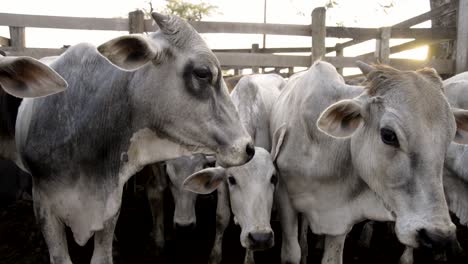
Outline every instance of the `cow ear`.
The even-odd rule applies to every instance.
[[[468,144],[468,110],[459,109],[455,108],[451,108],[454,115],[457,127],[456,135],[455,136],[454,140],[456,143],[463,144]]]
[[[317,122],[317,127],[323,132],[334,137],[340,138],[344,138],[349,137],[356,131],[363,121],[362,114],[361,116],[362,106],[359,101],[350,99],[346,99],[340,101],[333,104],[323,111],[319,118]]]
[[[61,92],[67,88],[67,83],[59,74],[49,67],[35,59],[28,57],[0,57],[0,85],[6,92],[14,96],[21,98],[39,97]]]
[[[186,179],[183,184],[184,189],[191,191],[195,193],[203,194],[207,194],[212,192],[224,181],[226,174],[226,170],[221,167],[217,167],[211,168],[204,169],[193,174]]]
[[[286,129],[287,126],[286,123],[283,123],[273,134],[272,140],[272,144],[271,155],[273,159],[273,162],[275,162],[279,153],[287,130]]]
[[[134,34],[136,35],[126,35],[111,40],[99,46],[98,51],[115,65],[125,70],[135,70],[152,60],[157,58],[161,53],[158,47],[147,38],[141,35]]]

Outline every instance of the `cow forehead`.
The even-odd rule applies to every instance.
[[[247,163],[241,166],[231,167],[226,170],[228,175],[236,176],[239,180],[248,182],[261,180],[262,181],[266,179],[269,180],[270,176],[275,172],[275,168],[273,164],[271,156],[269,152],[262,148],[256,147],[254,157]]]
[[[451,110],[443,93],[441,80],[416,72],[403,72],[395,70],[389,73],[385,71],[371,74],[369,84],[366,88],[367,94],[373,97],[378,97],[383,98],[384,105],[398,113],[402,122],[411,122],[420,121],[419,123],[429,127],[433,127],[441,125],[447,125],[447,119],[450,121]]]

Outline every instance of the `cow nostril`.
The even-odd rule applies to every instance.
[[[453,238],[448,235],[441,232],[429,232],[427,229],[423,228],[418,231],[418,241],[421,246],[424,247],[431,249],[435,248],[436,249],[440,249],[445,247],[451,243],[454,238]]]
[[[251,160],[255,154],[255,148],[253,144],[252,143],[248,143],[246,147],[246,153],[248,157],[248,158],[247,162]]]
[[[196,228],[196,224],[194,223],[184,224],[176,223],[175,222],[174,227],[178,232],[183,233],[188,233],[192,231]]]
[[[418,236],[419,244],[424,247],[428,248],[432,248],[433,244],[430,237],[429,236],[427,230],[423,228],[418,231]]]
[[[251,232],[247,235],[254,246],[265,247],[271,244],[273,239],[273,233],[271,232]]]

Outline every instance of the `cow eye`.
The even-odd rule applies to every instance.
[[[394,131],[388,128],[383,128],[380,130],[381,138],[381,139],[385,144],[390,145],[395,147],[399,147],[399,142],[397,136]]]
[[[202,67],[198,68],[194,68],[193,73],[197,78],[202,79],[207,79],[211,78],[211,72],[209,68],[207,67]]]
[[[233,176],[229,176],[228,179],[229,184],[232,185],[236,185],[237,183],[234,177]]]
[[[276,185],[278,181],[278,176],[275,174],[273,174],[270,180],[271,184]]]

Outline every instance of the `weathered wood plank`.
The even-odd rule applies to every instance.
[[[135,11],[130,12],[128,16],[129,18],[129,32],[130,34],[137,33],[141,33],[145,32],[144,14],[143,11],[139,10],[135,10]]]
[[[300,53],[311,52],[311,48],[309,47],[295,47],[291,48],[260,48],[257,53],[262,53],[266,54],[271,53]],[[246,48],[242,49],[212,49],[213,52],[228,52],[243,53],[247,53],[251,51],[251,48]],[[334,47],[326,47],[326,52],[330,52],[328,51]]]
[[[20,50],[10,47],[0,47],[0,50],[5,51],[7,55],[12,56],[27,56],[32,57],[38,59],[49,56],[56,56],[61,54],[67,49],[62,49],[40,48],[30,48],[18,49]]]
[[[272,67],[289,67],[293,66],[302,67],[310,67],[310,56],[291,56],[281,55],[261,54],[239,53],[215,53],[222,66],[236,66],[253,67],[257,66]]]
[[[426,21],[432,19],[430,18],[442,16],[456,11],[456,7],[453,3],[456,1],[452,1],[439,7],[417,16],[393,25],[392,28],[408,28]]]
[[[432,10],[415,17],[409,19],[398,23],[393,25],[392,28],[408,28],[426,21],[434,17],[448,14],[457,10],[451,1],[450,3],[443,5],[438,8]],[[355,45],[363,42],[363,40],[355,39],[342,43],[336,46],[337,49],[341,49]],[[331,52],[335,50],[329,51]]]
[[[311,27],[312,39],[312,50],[311,63],[318,59],[324,57],[326,52],[325,42],[326,34],[326,10],[324,7],[320,7],[314,9],[312,13],[312,23]]]
[[[70,29],[85,30],[105,30],[128,31],[128,19],[124,18],[98,18],[72,17],[52,16],[30,15],[16,14],[0,13],[0,25],[8,26],[25,27],[48,28]]]
[[[292,56],[280,55],[262,54],[240,53],[215,53],[223,67],[252,67],[256,66],[273,67],[310,67],[310,56]],[[439,59],[428,61],[422,61],[402,59],[390,59],[390,64],[400,69],[418,69],[426,66],[435,68],[440,73],[451,73],[454,71],[455,63],[453,60],[445,60]],[[8,55],[19,56],[30,56],[36,58],[59,55],[67,49],[26,48],[21,50],[16,50],[10,47],[0,47],[0,50],[5,51]],[[355,67],[356,57],[324,57],[323,60],[332,63],[336,68]]]
[[[380,46],[379,49],[379,56],[378,58],[381,63],[388,64],[390,61],[390,43],[389,45],[392,28],[388,27],[384,27],[381,31],[381,36],[378,42]]]
[[[456,29],[454,28],[392,28],[391,38],[410,38],[433,39],[454,39],[456,36]],[[356,40],[361,40],[363,41],[375,38],[379,38],[380,34],[380,29],[374,28],[334,27],[327,27],[326,33],[327,37],[344,38],[353,38]],[[337,46],[342,48],[343,44]]]
[[[0,36],[0,46],[10,46],[10,39],[5,37]]]
[[[310,36],[310,25],[299,25],[277,24],[267,23],[269,24],[257,23],[221,22],[197,21],[190,21],[189,23],[200,33],[228,33],[251,34],[261,34],[284,35]],[[152,20],[145,20],[145,26],[148,31],[153,31],[157,30],[157,26],[153,22]]]
[[[390,47],[390,54],[398,53],[404,51],[413,49],[428,45],[434,44],[439,42],[442,40],[414,40],[405,43]],[[356,58],[360,60],[371,60],[373,57],[375,53],[374,52],[370,52],[357,56]]]
[[[468,71],[468,15],[467,17],[468,11],[468,1],[460,0],[458,5],[457,26],[457,32],[456,55],[456,73],[465,72],[463,71]]]
[[[16,49],[21,49],[25,47],[25,28],[23,27],[19,27],[11,26],[9,27],[10,37],[10,46],[11,46]]]

